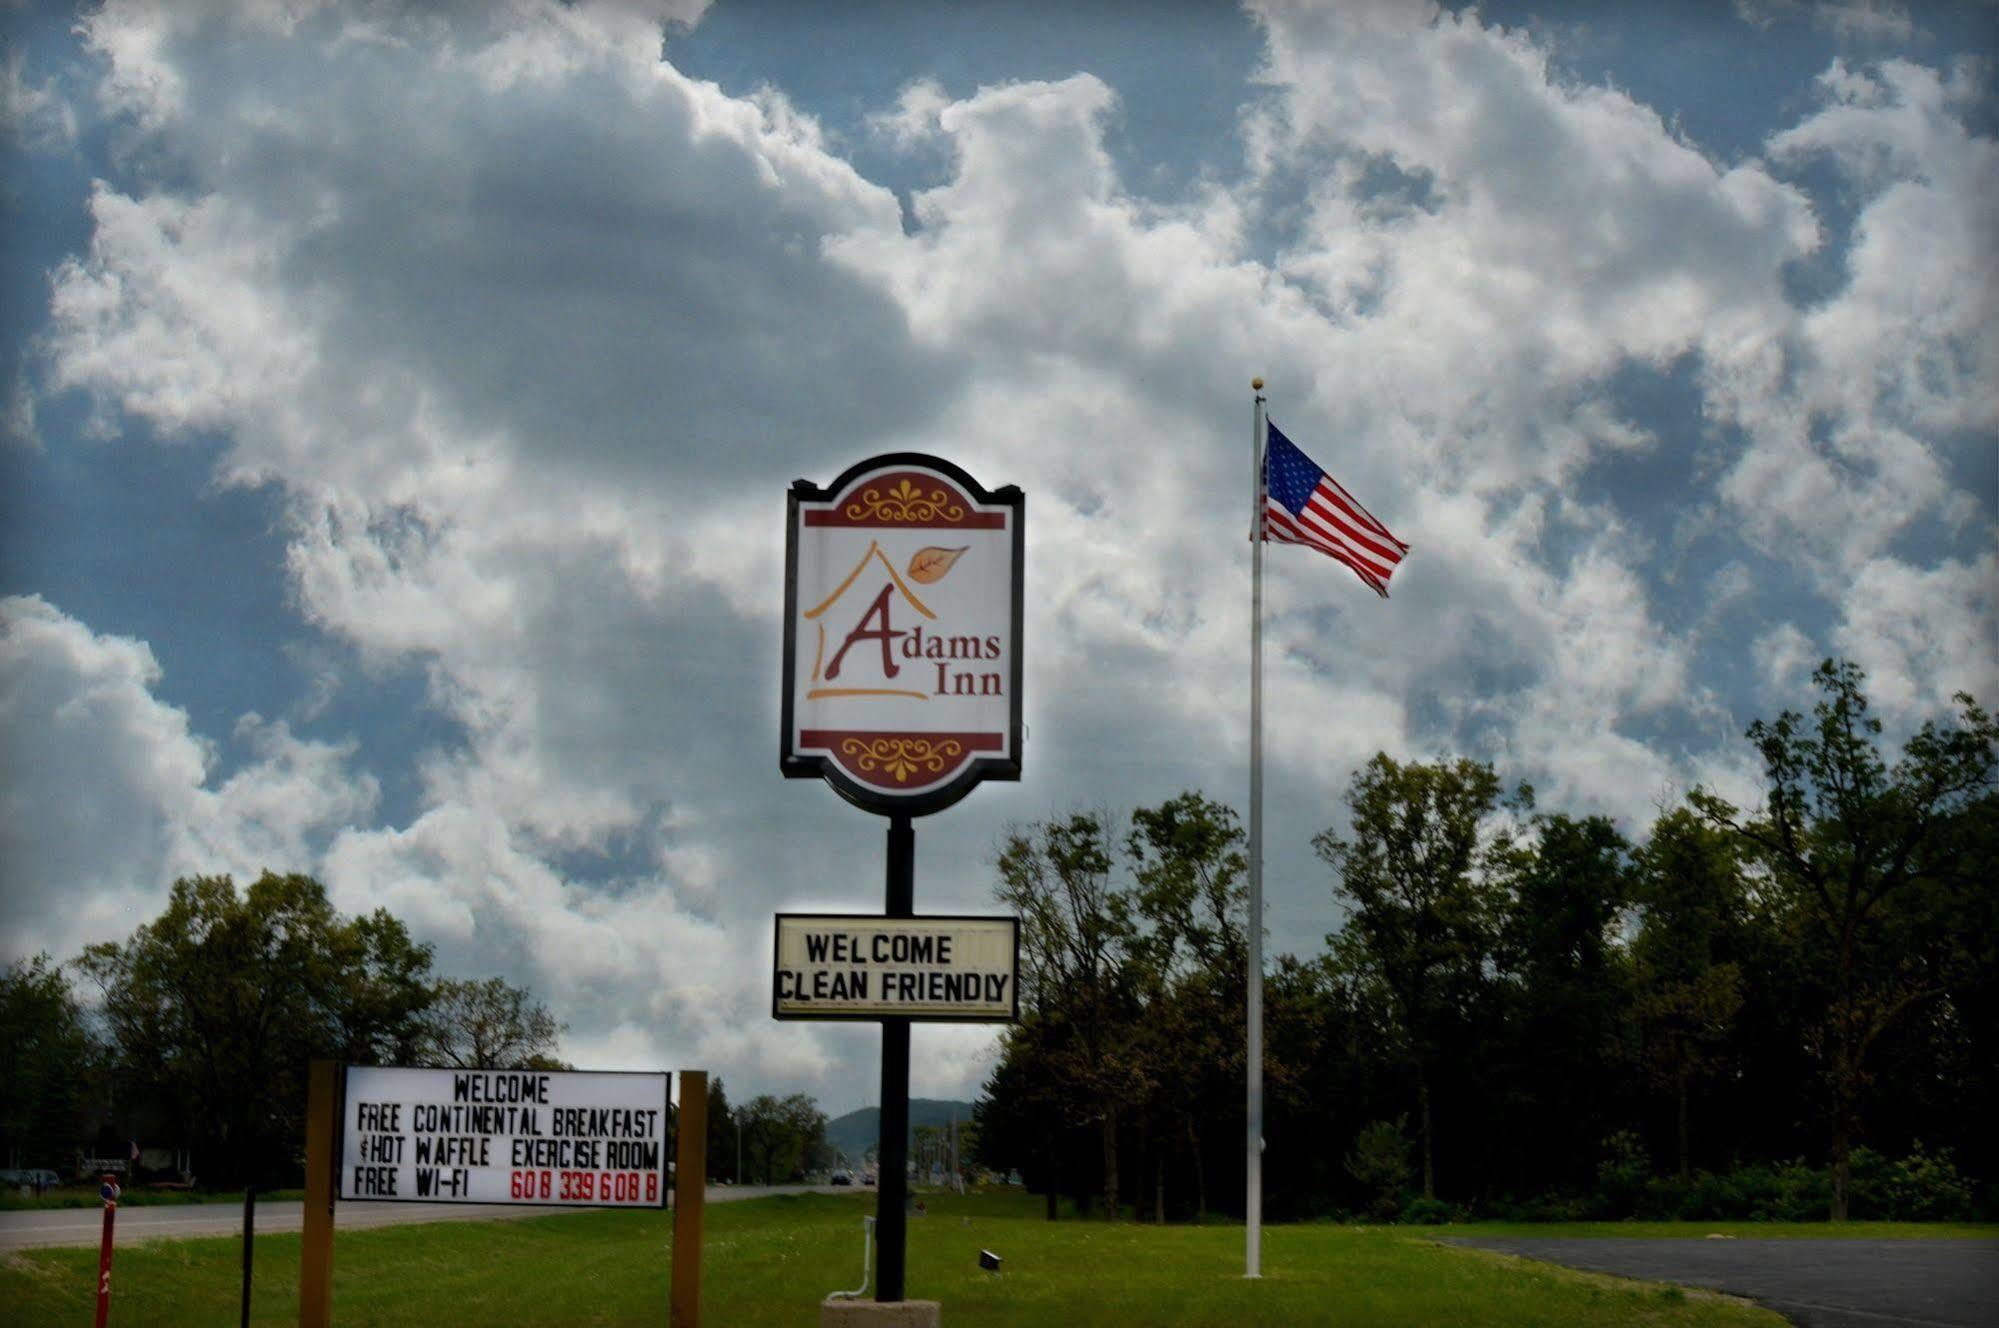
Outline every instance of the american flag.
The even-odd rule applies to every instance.
[[[1410,546],[1395,537],[1355,499],[1284,436],[1275,424],[1267,422],[1263,539],[1307,545],[1347,565],[1384,599],[1388,597],[1388,581]]]

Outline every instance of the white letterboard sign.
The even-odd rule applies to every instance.
[[[350,1066],[345,1069],[338,1192],[341,1200],[628,1207],[663,1207],[667,1192],[669,1082],[666,1073],[470,1070]]]
[[[937,915],[903,918],[864,915],[777,914],[772,1016],[779,1019],[873,1019],[898,1015],[926,1021],[1012,1022],[1018,1019],[1018,919],[1008,917]]]

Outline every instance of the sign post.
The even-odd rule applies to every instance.
[[[878,1267],[877,1301],[892,1302],[905,1299],[907,1176],[907,1147],[909,1128],[908,1076],[911,1020],[906,1016],[882,1017],[882,1058],[879,1090],[881,1099],[877,1204]],[[913,884],[914,833],[908,816],[893,817],[888,831],[885,917],[892,919],[908,918],[913,912]]]
[[[109,1319],[111,1273],[113,1260],[115,1215],[121,1188],[112,1174],[103,1175],[100,1192],[103,1203],[103,1211],[99,1269],[94,1320],[95,1328],[106,1328]]]
[[[798,480],[788,494],[780,768],[785,777],[822,779],[856,807],[888,817],[885,914],[872,933],[857,918],[855,936],[868,936],[868,957],[833,960],[830,933],[808,964],[836,964],[800,985],[808,969],[785,961],[785,916],[778,919],[780,953],[773,979],[774,1018],[878,1018],[882,1026],[876,1300],[896,1303],[905,1299],[909,1024],[925,1018],[1010,1019],[1018,1006],[937,1013],[943,990],[967,996],[970,978],[914,976],[908,946],[899,970],[892,946],[879,961],[872,946],[893,924],[914,918],[914,818],[951,807],[984,779],[1018,780],[1021,768],[1021,661],[1024,497],[1016,486],[989,492],[956,464],[921,453],[893,453],[859,462],[823,488]],[[946,969],[931,956],[925,961],[933,974]]]
[[[302,1328],[328,1328],[331,1318],[336,1119],[339,1113],[338,1070],[333,1061],[315,1059],[309,1066],[304,1197],[299,1290],[299,1321]]]
[[[680,1095],[675,1180],[670,1299],[670,1328],[697,1328],[699,1320],[706,1164],[706,1107],[708,1096],[706,1071],[680,1071]]]
[[[240,1328],[249,1328],[250,1323],[254,1262],[255,1202],[255,1186],[246,1186],[244,1194],[242,1248],[242,1267],[240,1309]]]

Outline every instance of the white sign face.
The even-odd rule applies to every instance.
[[[1018,1018],[1018,922],[1015,918],[944,916],[888,918],[877,915],[777,915],[772,1016],[781,1019],[873,1019],[894,1015],[936,1021],[1012,1022]]]
[[[338,1196],[342,1200],[660,1207],[666,1204],[668,1075],[660,1073],[501,1071],[349,1066],[345,1072]]]
[[[1021,497],[1016,489],[989,494],[954,466],[935,458],[899,453],[861,464],[826,489],[793,488],[788,537],[785,716],[781,765],[787,775],[827,777],[847,797],[873,809],[922,813],[950,804],[982,778],[1018,778]]]

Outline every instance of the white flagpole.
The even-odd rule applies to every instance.
[[[1253,467],[1251,691],[1250,788],[1248,839],[1249,899],[1248,903],[1246,1167],[1246,1278],[1260,1278],[1263,1126],[1262,933],[1262,635],[1261,631],[1266,425],[1262,378],[1254,378],[1252,449]]]

